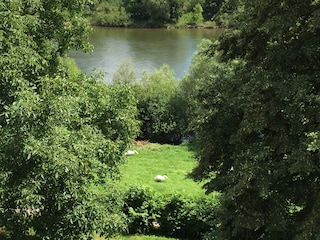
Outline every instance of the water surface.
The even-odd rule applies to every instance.
[[[105,81],[110,82],[115,71],[125,62],[129,62],[134,68],[138,76],[140,75],[143,70],[150,72],[161,67],[164,64],[168,64],[174,71],[177,79],[181,78],[187,73],[194,54],[203,38],[214,39],[221,33],[221,30],[211,29],[142,29],[120,28],[111,28],[95,27],[93,32],[90,37],[90,42],[94,47],[93,53],[85,53],[78,51],[73,51],[69,53],[70,57],[74,58],[79,67],[86,73],[90,74],[94,69],[105,73]]]

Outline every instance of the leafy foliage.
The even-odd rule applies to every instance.
[[[137,101],[138,115],[138,119],[140,123],[140,134],[138,135],[138,139],[147,140],[154,142],[165,143],[174,143],[179,142],[182,133],[184,133],[186,124],[184,117],[184,99],[179,94],[176,81],[173,70],[167,65],[165,65],[151,73],[144,72],[139,80],[131,64],[125,61],[120,67],[113,76],[112,85],[119,85],[130,86],[135,94]]]
[[[181,195],[166,195],[162,196],[154,192],[147,188],[139,186],[132,186],[124,195],[124,212],[127,216],[129,221],[129,234],[141,233],[157,235],[182,239],[200,239],[215,225],[215,217],[212,212],[216,205],[210,197],[201,198],[197,200],[187,198]]]
[[[202,20],[204,20],[202,15],[203,11],[203,10],[202,6],[198,3],[198,5],[197,3],[193,9],[193,19],[192,17],[193,23],[200,23],[204,21]]]
[[[89,30],[87,23],[81,16],[89,1],[74,0],[70,1],[42,1],[6,1],[0,4],[0,16],[2,20],[0,27],[1,46],[0,75],[0,122],[1,216],[0,221],[10,234],[11,239],[25,239],[30,228],[34,229],[36,237],[43,239],[89,239],[96,231],[108,236],[125,227],[120,212],[120,200],[113,182],[118,176],[118,166],[123,160],[122,154],[134,138],[137,131],[135,100],[130,87],[107,86],[96,76],[87,77],[74,67],[73,63],[62,57],[71,48],[90,49],[86,41]],[[101,193],[95,190],[97,187],[106,189]]]
[[[91,22],[92,22],[96,25],[103,26],[111,26],[115,27],[126,26],[131,23],[130,22],[130,15],[128,14],[123,6],[118,6],[108,2],[104,2],[100,4],[99,4],[92,15]]]
[[[206,0],[202,6],[203,10],[203,16],[205,20],[212,20],[214,16],[218,13],[224,1],[222,0]]]
[[[195,25],[203,22],[204,20],[202,13],[203,11],[202,7],[199,3],[197,4],[196,4],[192,10],[193,11],[188,12],[184,14],[180,17],[178,22],[177,24],[178,26]]]
[[[234,29],[225,32],[218,42],[210,44],[195,57],[191,73],[184,84],[194,84],[191,100],[193,126],[197,133],[201,148],[198,154],[199,165],[193,172],[194,178],[211,180],[205,185],[208,192],[217,191],[222,193],[218,216],[219,224],[217,239],[314,239],[320,235],[318,225],[320,220],[319,207],[316,200],[319,196],[319,147],[317,138],[319,134],[319,114],[315,109],[319,109],[319,36],[319,1],[259,1],[259,3],[245,0],[241,1],[230,0],[225,6],[233,10],[227,20],[233,22]]]
[[[127,85],[129,85],[133,87],[135,92],[140,90],[139,88],[135,89],[135,88],[137,84],[137,76],[135,71],[130,61],[125,61],[117,70],[113,75],[112,80],[112,84]]]
[[[132,18],[134,22],[139,22],[143,21],[148,22],[152,24],[161,26],[165,23],[170,22],[176,17],[176,13],[177,9],[175,9],[179,4],[177,0],[172,1],[164,0],[157,0],[159,1],[152,0],[146,1],[148,0],[141,0],[137,1],[125,0],[124,2],[124,6],[129,13],[130,13]]]
[[[159,215],[161,207],[161,200],[154,197],[154,193],[151,189],[144,187],[132,186],[124,193],[124,212],[128,218],[129,230],[128,228],[130,234],[145,233],[149,234],[155,231],[152,227],[152,222],[159,218]]]
[[[215,205],[210,197],[202,198],[195,200],[186,198],[181,195],[177,194],[167,197],[166,197],[164,206],[161,212],[161,216],[159,220],[161,225],[160,232],[166,236],[170,236],[175,237],[181,239],[202,239],[202,237],[214,227],[215,221],[215,216],[213,213],[215,209]]]
[[[181,0],[121,0],[105,1],[101,0],[92,8],[90,13],[91,19],[94,24],[108,26],[125,26],[129,25],[160,27],[170,24],[174,25],[178,23],[178,26],[185,26],[191,24],[201,23],[203,20],[210,21],[215,14],[219,11],[221,5],[224,0],[189,0],[187,1]]]
[[[137,95],[139,115],[139,119],[142,123],[139,138],[145,139],[156,142],[169,142],[171,137],[180,133],[177,129],[174,114],[175,114],[170,104],[172,99],[175,95],[177,86],[173,72],[169,66],[165,65],[151,74],[145,73],[142,77],[140,84],[140,89],[137,90]]]

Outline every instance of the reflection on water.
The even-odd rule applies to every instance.
[[[95,69],[106,73],[105,79],[109,82],[112,78],[113,73],[119,68],[122,63],[127,62],[131,63],[139,76],[143,70],[152,71],[159,68],[164,64],[168,64],[175,72],[177,78],[182,78],[186,73],[191,63],[192,58],[199,44],[203,38],[214,39],[221,33],[221,30],[205,29],[175,29],[171,30],[165,29],[141,29],[119,28],[109,28],[95,27],[94,31],[90,37],[90,41],[94,48],[93,53],[85,53],[78,51],[71,51],[69,54],[70,57],[74,58],[80,68],[89,75]]]

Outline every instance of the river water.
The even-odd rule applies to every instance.
[[[187,73],[193,57],[199,45],[203,38],[214,39],[220,34],[222,30],[216,29],[143,29],[121,28],[112,28],[94,27],[94,31],[91,35],[89,41],[94,47],[93,53],[86,53],[79,51],[71,51],[69,54],[70,57],[74,58],[77,64],[85,73],[90,74],[95,70],[100,71],[105,73],[105,81],[110,82],[114,73],[123,63],[127,62],[131,64],[135,70],[137,75],[140,76],[142,71],[146,71],[151,72],[156,69],[159,69],[162,65],[167,64],[174,70],[176,78],[180,79]]]

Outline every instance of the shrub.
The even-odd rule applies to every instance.
[[[185,13],[180,17],[179,18],[177,24],[178,27],[183,27],[194,23],[192,19],[193,19],[193,15],[192,12],[187,12],[189,13]]]
[[[210,232],[212,233],[216,224],[215,219],[215,200],[212,198],[207,196],[196,200],[188,198],[178,194],[160,196],[148,188],[140,186],[132,186],[124,195],[124,206],[123,210],[128,220],[128,230],[129,234],[133,234],[140,233],[158,235],[177,238],[188,239],[200,239],[205,236]],[[159,224],[159,227],[154,227],[153,223]]]
[[[139,136],[140,139],[146,139],[153,142],[166,143],[170,142],[172,137],[180,133],[175,117],[175,112],[173,112],[172,104],[172,100],[176,94],[177,86],[176,80],[174,76],[174,73],[168,65],[163,65],[160,69],[153,72],[152,74],[144,73],[140,82],[140,89],[137,87],[137,95],[139,115],[139,119],[141,122],[141,132]]]
[[[182,15],[178,20],[177,26],[182,27],[182,26],[193,25],[201,23],[204,21],[202,14],[203,10],[200,4],[197,4],[192,10],[192,11],[182,14]]]
[[[130,15],[126,13],[125,8],[123,7],[114,5],[110,3],[104,2],[99,5],[96,9],[92,15],[92,19],[91,20],[93,24],[103,26],[116,26],[118,27],[123,26],[127,26],[130,22]]]
[[[204,234],[212,230],[212,226],[214,226],[214,219],[213,214],[215,207],[215,205],[210,198],[206,197],[198,200],[188,199],[181,195],[172,195],[168,200],[162,210],[160,219],[161,229],[160,227],[161,234],[170,237],[188,239],[201,239]]]
[[[123,210],[126,215],[128,219],[128,234],[133,234],[140,233],[149,234],[155,231],[152,227],[152,222],[156,220],[159,216],[161,207],[161,200],[157,199],[154,192],[150,189],[145,187],[139,186],[132,186],[125,192],[124,197],[124,206]]]

